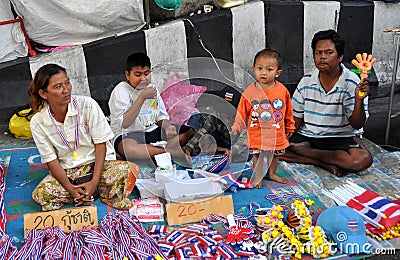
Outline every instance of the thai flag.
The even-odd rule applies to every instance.
[[[215,173],[222,171],[227,165],[229,160],[229,155],[227,154],[225,154],[222,158],[211,167],[208,169],[207,170],[208,172]]]
[[[225,100],[230,101],[232,101],[233,97],[233,93],[229,92],[226,92],[225,95]]]
[[[216,180],[215,181],[226,185],[230,187],[230,186],[234,186],[240,188],[253,188],[252,184],[251,183],[247,183],[240,181],[235,177],[233,173],[229,173],[225,171],[224,171],[221,176]]]
[[[216,247],[216,251],[225,259],[233,259],[237,257],[238,257],[234,250],[228,245],[221,245]]]
[[[5,178],[4,169],[2,165],[0,163],[0,235],[4,235],[6,231],[6,214],[4,199],[4,194],[6,190]]]
[[[350,231],[357,231],[358,229],[358,220],[348,220],[348,227]]]
[[[152,234],[160,234],[167,233],[168,226],[164,225],[151,225],[148,230],[149,233]]]
[[[346,204],[346,205],[356,210],[361,214],[385,227],[385,228],[395,226],[400,220],[400,206],[370,190],[365,190],[364,192],[350,200]]]

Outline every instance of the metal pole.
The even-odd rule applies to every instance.
[[[25,28],[23,20],[21,17],[19,17],[17,18],[12,20],[0,21],[0,25],[4,25],[8,24],[15,23],[19,22],[21,27],[21,32],[22,30],[25,40],[25,41],[27,45],[29,54],[32,56],[36,56],[36,54],[35,50],[33,50],[30,44],[30,42],[27,34]]]
[[[390,129],[392,108],[393,102],[394,90],[396,81],[396,77],[398,65],[400,49],[400,34],[396,32],[395,31],[394,38],[394,42],[396,47],[396,51],[394,63],[393,67],[392,82],[390,92],[390,96],[388,113],[385,137],[385,144],[388,144],[389,135]]]
[[[150,5],[149,1],[151,0],[144,0],[144,9],[145,21],[148,29],[149,28],[151,27],[150,25],[151,21],[150,14]]]

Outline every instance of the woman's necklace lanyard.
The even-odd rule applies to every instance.
[[[77,150],[79,146],[79,139],[80,135],[79,130],[79,110],[77,102],[73,97],[71,97],[72,103],[73,104],[77,111],[76,121],[75,130],[75,139],[73,153],[73,157],[75,161],[77,158]],[[52,121],[53,124],[56,128],[59,136],[62,141],[68,148],[71,152],[72,148],[71,145],[70,145],[65,136],[58,126],[57,125],[53,116],[50,110],[50,106],[48,106],[48,112],[49,116]]]

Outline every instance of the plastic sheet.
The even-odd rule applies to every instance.
[[[27,56],[28,50],[26,45],[24,36],[19,23],[12,23],[10,24],[0,25],[0,62],[4,62],[15,59],[19,57],[23,57]],[[6,21],[14,19],[9,1],[0,1],[0,21]]]
[[[11,0],[18,15],[23,17],[28,37],[38,43],[49,46],[59,46],[75,44],[82,44],[108,37],[135,31],[140,30],[145,24],[144,19],[143,0],[126,0],[112,1],[106,0],[88,1],[72,0],[68,1],[58,0],[39,1],[23,0]]]

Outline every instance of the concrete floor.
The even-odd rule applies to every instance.
[[[0,124],[0,147],[15,146],[34,146],[35,144],[33,140],[34,139],[18,139],[16,138],[10,133],[8,128],[8,124]]]
[[[385,135],[387,126],[387,122],[389,106],[389,97],[383,97],[379,98],[374,98],[369,101],[369,110],[370,116],[364,128],[365,132],[365,137],[371,140],[375,143],[383,147],[384,149],[392,151],[393,150],[400,150],[400,116],[391,119],[390,122],[389,138],[387,143],[385,143]],[[392,115],[400,111],[400,94],[396,93],[393,98]]]

